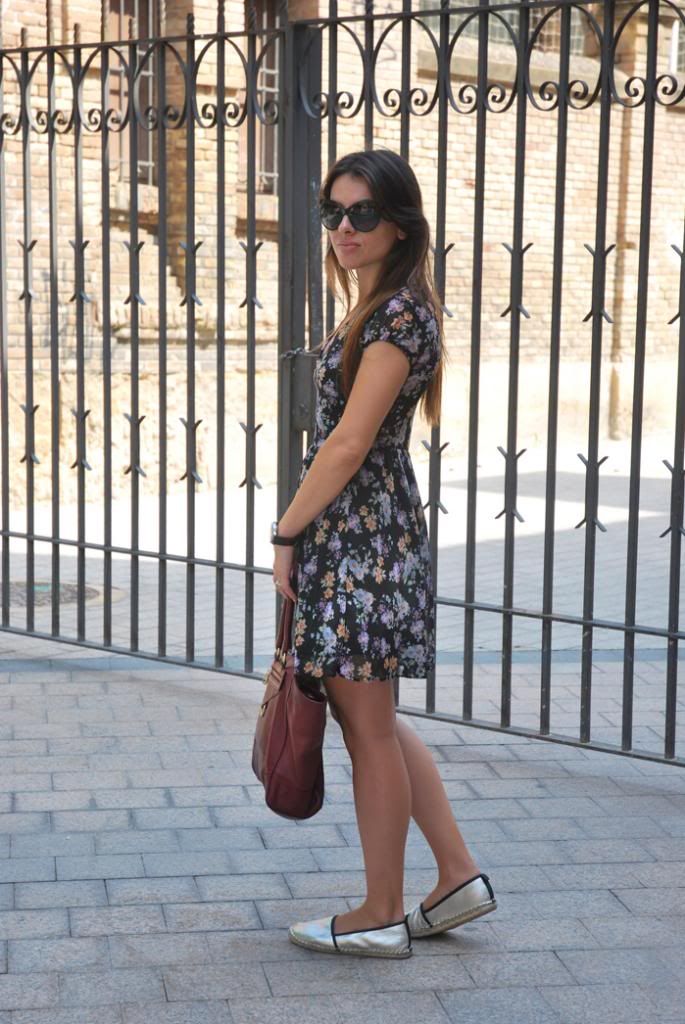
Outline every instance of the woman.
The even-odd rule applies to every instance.
[[[479,872],[462,839],[432,755],[414,730],[395,716],[394,680],[400,677],[424,678],[433,665],[435,623],[430,557],[425,519],[408,449],[413,413],[420,397],[427,420],[435,425],[439,421],[443,354],[440,307],[428,265],[429,227],[423,214],[420,188],[410,165],[395,153],[384,149],[347,154],[334,165],[320,191],[320,215],[330,237],[325,266],[330,289],[341,286],[348,313],[320,351],[316,369],[316,433],[303,461],[298,490],[274,531],[273,583],[296,602],[293,651],[297,678],[323,684],[352,762],[355,805],[365,865],[367,895],[362,905],[348,912],[290,927],[290,940],[319,951],[390,957],[411,956],[411,938],[442,932],[495,909],[496,901],[487,876]],[[403,902],[404,853],[410,816],[414,818],[436,855],[438,882],[421,904],[405,916]],[[356,305],[351,307],[350,281],[357,285]],[[296,572],[297,594],[290,585]]]

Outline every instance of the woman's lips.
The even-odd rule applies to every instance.
[[[339,243],[339,248],[347,250],[349,249],[350,250],[358,247],[358,243]]]

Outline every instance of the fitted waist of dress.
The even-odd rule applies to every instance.
[[[410,446],[406,442],[394,439],[377,439],[373,443],[369,451],[369,455],[373,450],[384,449],[401,449],[408,451]],[[318,448],[327,438],[316,438],[312,443],[311,448]]]

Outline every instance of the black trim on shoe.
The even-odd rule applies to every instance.
[[[351,934],[354,934],[372,931],[383,930],[391,927],[395,927],[398,925],[406,922],[406,916],[402,920],[393,922],[389,924],[365,929],[356,929],[342,933],[338,933],[339,936]],[[331,923],[331,930],[333,927],[333,920]],[[333,919],[334,920],[339,915],[335,915]],[[333,935],[334,941],[335,939],[335,935]]]
[[[462,883],[431,906],[425,908],[426,912],[430,911],[438,907],[443,902],[464,887],[479,878],[487,879],[487,877],[481,872]],[[494,898],[494,894],[487,880],[486,884],[493,898]],[[421,908],[425,918],[425,915],[422,904]]]
[[[423,907],[423,903],[419,904],[419,909],[426,923],[429,927],[433,927],[425,912]]]
[[[483,879],[489,892],[491,900],[495,900],[495,896],[494,891],[490,883],[489,878],[486,874],[482,874],[481,876]]]
[[[404,918],[404,922],[407,933],[408,939],[408,947],[410,951],[412,948],[412,938],[411,931],[408,920],[408,913]]]
[[[334,923],[338,915],[334,915],[331,919],[330,927],[331,931],[331,935],[335,950],[338,950],[338,947],[334,930]]]

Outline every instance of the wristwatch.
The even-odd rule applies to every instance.
[[[274,521],[271,525],[271,532],[270,539],[272,544],[276,544],[290,546],[296,544],[302,534],[299,534],[294,537],[289,537],[279,536],[278,531],[278,522]]]

